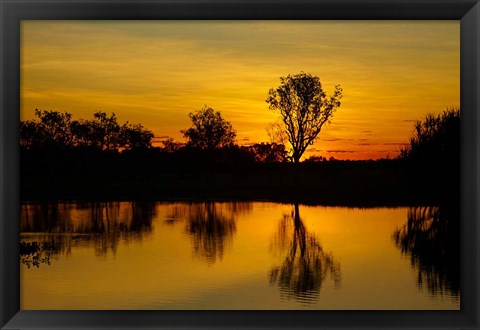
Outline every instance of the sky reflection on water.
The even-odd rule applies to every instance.
[[[21,309],[460,309],[458,250],[458,210],[443,207],[371,208],[366,209],[253,202],[94,202],[88,203],[23,204],[21,211]]]

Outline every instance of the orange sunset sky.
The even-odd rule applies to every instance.
[[[332,93],[334,84],[340,84],[343,89],[342,105],[334,115],[331,125],[324,126],[316,143],[305,153],[303,160],[315,154],[340,159],[365,159],[396,156],[401,146],[408,141],[414,121],[422,119],[428,113],[438,113],[449,107],[460,107],[460,26],[459,21],[22,21],[21,29],[21,120],[33,119],[35,109],[71,112],[75,118],[90,119],[97,110],[116,114],[120,122],[140,123],[154,132],[157,142],[169,136],[184,143],[180,130],[190,127],[188,113],[202,108],[205,104],[220,112],[237,129],[237,142],[242,145],[269,141],[265,127],[279,119],[278,114],[269,110],[265,101],[269,89],[279,85],[279,77],[303,71],[319,76],[328,95]]]

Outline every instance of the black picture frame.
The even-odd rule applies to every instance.
[[[133,329],[164,328],[327,328],[464,329],[479,329],[479,227],[480,115],[480,0],[303,0],[299,1],[289,0],[176,0],[110,0],[0,0],[1,27],[0,136],[0,305],[0,329],[36,328],[40,329],[109,328]],[[461,20],[461,169],[461,309],[457,311],[20,311],[19,260],[19,145],[18,141],[20,90],[20,22],[24,19],[227,19],[409,19]]]

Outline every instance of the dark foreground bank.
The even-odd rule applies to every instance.
[[[397,160],[359,161],[330,161],[296,164],[286,163],[264,164],[208,164],[204,161],[179,163],[171,163],[157,159],[148,159],[148,156],[126,158],[115,155],[108,158],[61,157],[56,159],[23,159],[21,174],[21,200],[136,200],[141,199],[170,200],[174,199],[261,200],[295,202],[330,205],[404,205],[435,204],[459,200],[459,164],[433,164],[429,162],[409,162]]]

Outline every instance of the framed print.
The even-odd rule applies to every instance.
[[[1,329],[44,328],[307,328],[425,328],[478,329],[478,302],[479,76],[480,6],[477,1],[270,1],[25,1],[1,0],[1,106],[0,119]]]

